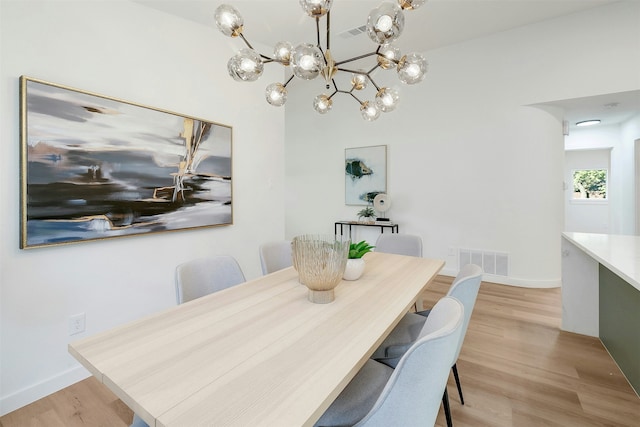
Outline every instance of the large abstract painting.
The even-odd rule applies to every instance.
[[[20,80],[21,122],[21,249],[157,232],[232,224],[232,127],[177,114],[22,76]]]
[[[377,194],[382,193],[386,193],[387,186],[386,169],[386,145],[375,146],[352,148],[345,149],[345,203],[348,205],[370,205]]]

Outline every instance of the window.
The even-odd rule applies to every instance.
[[[607,198],[608,173],[606,169],[587,169],[583,170],[573,170],[573,189],[572,200],[606,200]]]

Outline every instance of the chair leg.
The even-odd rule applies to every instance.
[[[464,406],[464,400],[460,382],[457,369],[457,364],[454,364],[452,367],[453,372],[460,398],[462,406],[463,404]]]
[[[445,388],[442,400],[447,424],[447,427],[453,427],[452,419],[451,414],[449,402],[447,389],[445,385]]]

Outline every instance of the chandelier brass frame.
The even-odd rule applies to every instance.
[[[293,48],[291,43],[283,41],[276,44],[272,56],[267,56],[256,51],[243,34],[244,21],[241,15],[233,6],[222,4],[215,10],[215,21],[219,30],[226,36],[241,38],[246,46],[228,61],[227,68],[230,75],[237,81],[255,81],[263,74],[264,64],[275,62],[291,68],[292,75],[283,83],[276,82],[268,85],[265,94],[267,102],[274,106],[283,106],[287,99],[287,85],[296,77],[303,80],[312,80],[321,75],[325,80],[327,90],[333,91],[329,94],[320,94],[314,98],[313,107],[318,113],[325,114],[332,109],[334,94],[348,94],[359,103],[362,116],[366,121],[375,121],[381,113],[395,110],[400,98],[397,90],[391,87],[381,87],[373,80],[372,73],[379,68],[386,70],[395,68],[400,82],[407,84],[416,84],[423,80],[427,71],[427,61],[421,53],[401,54],[399,49],[392,44],[402,33],[404,26],[404,10],[413,10],[424,4],[427,0],[397,0],[397,4],[386,2],[371,11],[367,18],[366,33],[377,46],[374,51],[336,62],[332,56],[330,46],[330,11],[333,0],[299,0],[300,5],[307,14],[316,21],[316,44],[303,43]],[[346,64],[373,56],[378,60],[370,70],[355,70],[342,67]],[[334,76],[339,72],[351,73],[350,90],[339,89]],[[377,91],[374,100],[362,100],[353,92],[365,89],[370,82]],[[325,48],[321,44],[320,19],[326,17],[326,29]]]

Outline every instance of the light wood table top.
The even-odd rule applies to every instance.
[[[306,426],[314,423],[348,383],[444,265],[444,261],[379,253],[370,253],[365,256],[367,266],[364,274],[357,282],[342,281],[335,289],[336,300],[328,304],[313,304],[307,300],[307,288],[298,283],[296,270],[289,268],[198,299],[88,338],[69,344],[69,352],[151,426],[205,425],[218,426]]]

